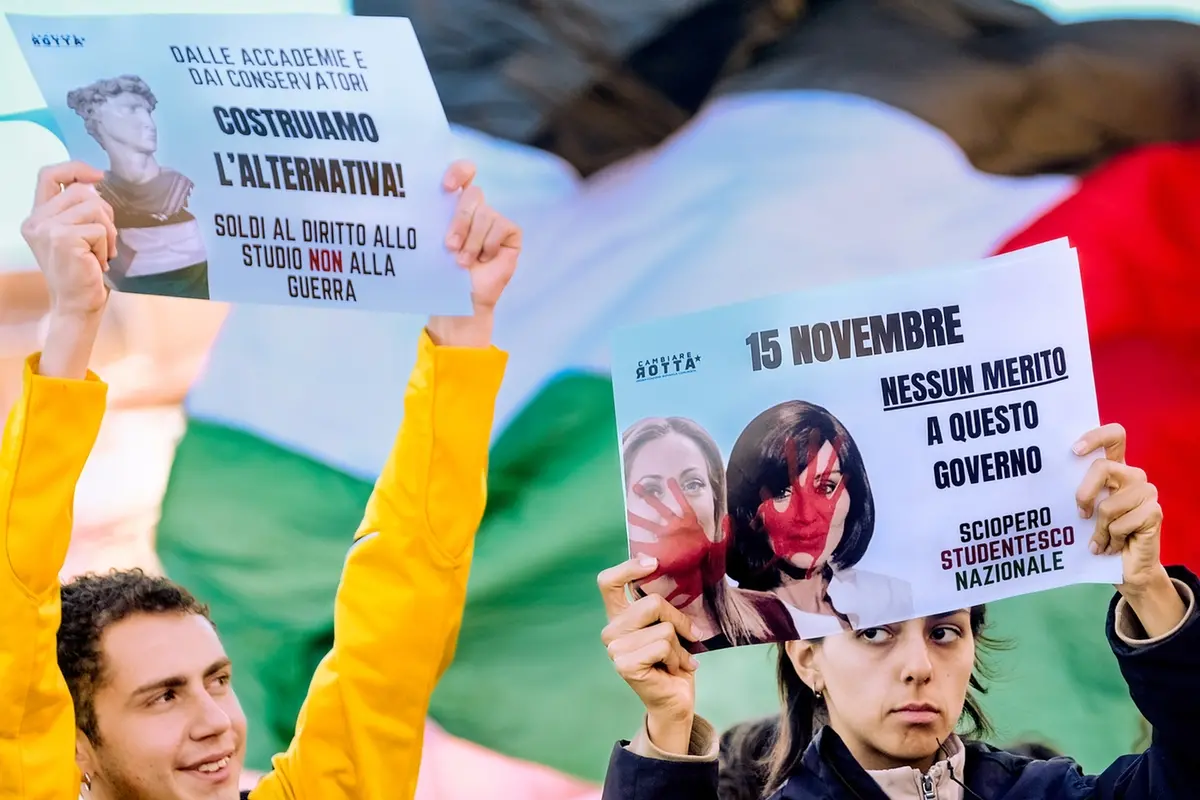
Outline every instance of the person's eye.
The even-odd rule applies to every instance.
[[[939,626],[931,631],[931,637],[935,642],[947,644],[954,642],[962,638],[962,633],[958,628],[951,626]]]
[[[176,690],[172,689],[168,689],[157,695],[152,702],[153,705],[168,704],[178,698]]]
[[[867,628],[857,633],[857,637],[871,644],[878,644],[885,643],[892,638],[892,633],[884,628]]]
[[[690,494],[697,494],[701,492],[706,488],[706,484],[702,479],[696,478],[685,480],[683,487],[684,491]]]
[[[228,673],[221,673],[213,677],[210,687],[210,691],[215,694],[225,694],[230,688],[232,681],[232,676]]]

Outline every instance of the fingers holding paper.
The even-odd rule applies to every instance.
[[[446,191],[459,193],[458,200],[445,240],[445,247],[454,254],[459,265],[471,270],[472,298],[476,310],[493,308],[513,274],[522,245],[522,230],[488,204],[481,188],[474,184],[477,169],[472,162],[458,161],[451,165],[444,177],[443,185]]]
[[[110,258],[115,255],[117,235],[112,207],[99,196],[94,184],[103,178],[102,172],[80,162],[69,162],[46,167],[39,173],[32,211],[20,229],[45,277],[53,310],[61,314],[76,315],[92,314],[103,307],[108,294],[103,279]]]
[[[437,345],[485,347],[490,345],[495,306],[515,272],[522,245],[522,235],[519,227],[488,205],[482,190],[474,184],[477,169],[470,161],[457,161],[448,169],[443,178],[444,191],[458,194],[456,206],[443,244],[455,255],[459,265],[469,270],[471,287],[472,315],[468,317],[440,316],[431,317],[426,329]]]
[[[32,210],[21,226],[21,232],[43,274],[50,300],[49,324],[38,370],[43,376],[74,379],[84,379],[109,291],[104,276],[117,249],[117,235],[112,207],[100,196],[95,185],[104,178],[103,172],[80,162],[67,162],[43,168],[38,175]]]
[[[658,567],[654,559],[630,559],[630,560],[602,572],[597,580],[609,621],[601,633],[601,639],[617,672],[641,700],[647,711],[647,728],[653,743],[669,752],[687,752],[694,712],[696,659],[688,653],[682,642],[696,639],[699,633],[688,618],[659,595],[651,594],[632,601],[627,588],[635,581],[646,577]]]
[[[1077,454],[1084,455],[1103,450],[1106,457],[1096,459],[1089,468],[1077,492],[1076,499],[1081,515],[1086,519],[1095,518],[1096,528],[1090,545],[1094,553],[1123,554],[1123,583],[1132,587],[1161,578],[1160,535],[1163,513],[1158,501],[1158,492],[1143,470],[1125,463],[1126,437],[1124,429],[1118,425],[1107,425],[1090,432],[1082,438],[1076,448]]]

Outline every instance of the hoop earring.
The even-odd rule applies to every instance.
[[[90,791],[92,787],[92,783],[90,775],[86,773],[84,773],[82,778],[84,786]]]

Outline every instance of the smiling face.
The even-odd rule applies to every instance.
[[[80,733],[78,751],[79,767],[92,779],[92,797],[102,800],[236,800],[244,755],[246,720],[231,685],[231,666],[212,624],[202,615],[177,613],[138,613],[111,625],[100,640],[105,679],[93,698],[99,745],[93,745]]]
[[[926,769],[935,761],[940,746],[953,732],[962,714],[975,658],[975,646],[969,609],[828,637],[818,642],[790,642],[785,649],[803,682],[823,692],[831,725],[864,768],[870,770],[907,766]]]
[[[635,514],[660,523],[665,522],[644,497],[654,497],[677,514],[683,511],[668,488],[668,480],[675,478],[710,541],[716,541],[715,496],[706,459],[701,449],[692,439],[675,432],[670,433],[647,442],[637,449],[629,465],[629,478],[626,501],[628,509]],[[640,487],[643,496],[639,496],[634,490],[635,486]]]

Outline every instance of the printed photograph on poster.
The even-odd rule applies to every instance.
[[[188,211],[188,201],[195,185],[187,176],[157,162],[158,132],[153,115],[158,101],[148,84],[139,76],[125,75],[103,78],[69,92],[65,104],[81,118],[88,134],[96,141],[109,159],[104,179],[96,186],[99,193],[112,207],[118,235],[117,256],[110,258],[107,279],[113,290],[208,300],[207,260],[205,244],[195,217]]]
[[[1074,252],[1062,240],[988,261],[886,281],[764,299],[625,329],[614,340],[613,375],[631,556],[653,556],[658,568],[635,589],[660,595],[687,615],[702,633],[692,652],[798,638],[812,638],[924,616],[1074,583],[1120,582],[1120,559],[1092,555],[1086,548],[1095,523],[1080,519],[1073,496],[1091,460],[1075,457],[1070,445],[1098,421],[1078,263]]]
[[[315,15],[239,15],[153,14],[73,17],[65,28],[62,18],[6,15],[23,54],[59,128],[70,156],[105,172],[97,191],[113,207],[119,246],[110,263],[109,284],[116,291],[232,302],[452,315],[470,312],[469,281],[443,243],[456,198],[442,189],[442,177],[453,159],[453,137],[419,45],[408,19]]]

